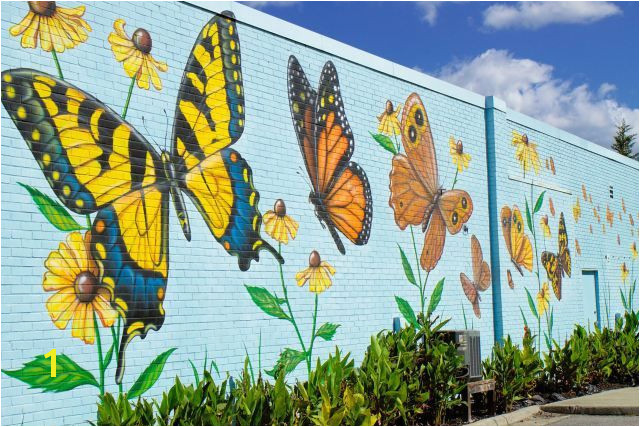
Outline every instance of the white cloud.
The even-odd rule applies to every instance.
[[[264,9],[269,6],[280,7],[284,7],[293,6],[300,3],[300,1],[243,1],[241,3],[251,7],[259,10]]]
[[[593,1],[586,2],[574,1],[549,1],[547,2],[521,2],[514,4],[498,4],[488,7],[484,12],[484,26],[495,29],[517,28],[530,29],[537,29],[548,25],[561,23],[572,24],[588,24],[623,12],[614,3]]]
[[[445,67],[438,73],[440,78],[486,96],[493,95],[504,100],[509,107],[606,147],[610,147],[616,124],[623,118],[634,128],[633,132],[637,134],[639,123],[639,108],[633,109],[621,104],[612,97],[616,87],[609,83],[604,83],[594,91],[586,84],[577,85],[569,81],[553,77],[553,66],[528,59],[516,58],[506,50],[490,49],[470,60],[455,62]]]
[[[434,26],[437,20],[438,10],[442,2],[436,1],[425,1],[421,2],[417,2],[416,4],[422,13],[422,20],[427,22],[430,26]]]

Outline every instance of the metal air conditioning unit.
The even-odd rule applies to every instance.
[[[464,364],[469,368],[469,381],[476,381],[482,379],[482,364],[480,346],[480,331],[474,330],[446,330],[439,332],[449,341],[457,345],[458,353],[464,357]]]

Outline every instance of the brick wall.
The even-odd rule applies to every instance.
[[[507,109],[499,100],[482,97],[235,4],[219,3],[202,7],[177,2],[61,3],[63,8],[87,7],[82,18],[92,27],[86,41],[57,55],[66,82],[91,95],[120,115],[124,109],[131,82],[107,41],[117,19],[123,19],[130,37],[136,28],[146,28],[152,39],[152,57],[167,64],[167,72],[159,71],[162,89],[133,87],[125,119],[157,152],[171,147],[177,99],[189,54],[204,25],[223,9],[232,9],[238,20],[234,27],[240,43],[245,115],[242,134],[233,147],[250,165],[261,214],[271,209],[277,198],[286,201],[287,214],[300,224],[296,238],[282,247],[282,273],[301,335],[308,344],[313,324],[314,296],[307,285],[296,287],[296,274],[308,267],[310,251],[317,250],[335,269],[331,287],[318,295],[317,324],[341,324],[331,341],[316,339],[312,356],[323,358],[337,346],[360,361],[373,333],[391,328],[393,317],[402,317],[394,297],[406,299],[417,313],[420,309],[419,291],[407,281],[398,247],[402,248],[415,276],[424,282],[427,272],[416,264],[411,230],[400,230],[389,202],[392,155],[373,139],[387,99],[397,108],[414,92],[421,97],[430,123],[439,173],[439,185],[468,192],[474,211],[459,234],[446,233],[443,255],[426,280],[426,301],[441,278],[446,279],[436,314],[451,318],[448,328],[481,330],[483,358],[490,353],[495,330],[519,339],[523,330],[522,312],[533,332],[538,333],[525,288],[535,301],[540,287],[535,272],[540,271],[541,283],[547,281],[544,267],[536,262],[544,250],[558,252],[558,219],[564,212],[573,274],[562,279],[562,299],[549,298],[554,314],[553,338],[562,341],[576,323],[585,323],[583,270],[598,270],[601,323],[623,311],[618,291],[637,276],[636,261],[631,259],[630,245],[637,241],[637,228],[628,221],[638,222],[638,165],[575,137]],[[251,262],[249,271],[240,271],[238,261],[214,238],[197,206],[185,195],[192,240],[186,240],[172,204],[155,216],[169,218],[165,237],[170,256],[160,298],[156,288],[144,297],[155,308],[161,303],[165,321],[159,331],[150,330],[145,339],[133,338],[127,348],[122,387],[127,392],[157,356],[173,348],[159,379],[145,396],[158,396],[177,377],[191,382],[192,363],[199,367],[213,358],[221,372],[237,376],[248,353],[254,368],[272,369],[284,347],[300,348],[291,323],[267,315],[255,305],[244,285],[263,287],[282,298],[279,264],[271,253],[261,250],[259,262]],[[43,290],[43,275],[53,267],[45,262],[73,232],[57,230],[45,217],[21,183],[61,202],[41,169],[43,150],[30,150],[11,118],[19,116],[20,101],[9,101],[7,89],[13,83],[5,80],[3,88],[2,131],[2,368],[14,372],[55,347],[61,372],[63,354],[100,380],[97,345],[72,336],[73,321],[61,330],[51,320],[61,314],[46,304],[54,293]],[[354,245],[341,233],[347,254],[341,255],[327,229],[321,225],[309,200],[308,176],[298,144],[288,97],[288,61],[294,54],[315,91],[325,62],[332,61],[339,77],[340,91],[355,143],[352,159],[365,171],[371,189],[372,213],[371,232],[367,244]],[[7,374],[2,375],[2,424],[79,424],[94,419],[97,388],[88,384],[60,393],[44,393]],[[533,254],[533,272],[516,273],[500,230],[500,208],[517,205],[525,216],[525,199],[535,198],[546,190],[541,210],[534,215],[537,249]],[[8,32],[30,12],[28,4],[2,3],[2,71],[26,67],[58,77],[53,55],[40,47],[30,50]],[[475,317],[460,281],[460,272],[472,277],[471,238],[476,235],[485,259],[492,267],[492,286],[481,293],[480,318]],[[512,140],[514,130],[536,144],[541,169],[524,175]],[[116,278],[113,302],[131,322],[133,307],[141,303],[124,289],[125,279]],[[449,145],[450,136],[461,142],[471,161],[457,176]],[[105,391],[116,392],[116,352],[105,372]],[[103,356],[113,343],[112,329],[100,326]],[[426,241],[420,225],[413,229],[418,256]],[[548,214],[552,237],[543,239],[539,219]],[[125,251],[139,258],[151,250],[123,245]],[[120,213],[121,225],[137,224],[135,214]],[[277,243],[261,226],[261,240],[277,248]],[[624,261],[632,273],[623,284],[619,268]],[[91,213],[93,240],[97,234],[100,214]],[[304,361],[289,376],[293,378],[307,375]],[[101,255],[94,239],[87,252],[93,259]],[[575,201],[580,199],[581,215],[576,223],[572,214]],[[63,208],[82,227],[85,216]],[[512,270],[515,287],[510,289],[506,280],[507,269]],[[241,226],[238,239],[251,233],[251,225]],[[138,266],[134,273],[143,278],[152,274]],[[550,156],[554,159],[555,174],[544,165]],[[555,218],[549,213],[548,196],[554,200]],[[251,221],[235,211],[230,220]],[[606,219],[607,205],[614,216],[611,227]],[[16,122],[29,123],[33,110]],[[582,199],[583,183],[592,201]],[[582,255],[576,255],[575,238],[580,243]],[[547,320],[543,314],[540,328],[546,332]],[[116,302],[117,296],[127,301],[126,307]],[[79,334],[87,339],[91,326]],[[222,177],[217,185],[232,185]],[[143,325],[159,321],[142,318]],[[115,255],[108,253],[105,260],[113,262]],[[127,179],[141,180],[142,172]],[[534,234],[524,231],[533,244]],[[222,98],[235,107],[230,96]]]

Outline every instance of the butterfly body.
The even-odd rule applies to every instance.
[[[295,56],[290,56],[288,67],[288,95],[294,127],[307,173],[310,179],[312,188],[309,199],[322,226],[328,229],[339,251],[345,255],[345,248],[340,235],[344,236],[357,246],[367,244],[370,235],[373,203],[369,182],[365,172],[357,163],[350,160],[353,153],[355,144],[353,134],[346,116],[340,90],[337,72],[332,62],[328,61],[323,67],[317,93],[311,86],[301,66]]]
[[[228,253],[237,257],[239,269],[246,271],[252,260],[258,260],[260,250],[269,250],[280,263],[284,262],[278,252],[260,237],[261,216],[257,208],[259,195],[253,186],[251,168],[238,152],[229,147],[241,137],[244,123],[244,103],[238,34],[231,12],[213,17],[200,32],[187,62],[177,99],[171,150],[158,153],[136,129],[98,99],[65,81],[36,70],[18,69],[2,71],[2,102],[41,169],[53,191],[68,209],[82,215],[95,214],[90,233],[90,251],[93,258],[104,266],[104,280],[114,287],[113,304],[125,321],[117,358],[116,381],[120,384],[124,372],[126,347],[135,336],[144,338],[149,330],[157,330],[163,325],[165,313],[163,306],[169,273],[169,206],[171,197],[185,237],[190,241],[191,233],[183,192],[192,200],[214,237]]]
[[[390,194],[389,205],[393,208],[396,224],[403,230],[408,226],[420,226],[425,234],[424,245],[420,260],[423,269],[430,271],[435,267],[442,255],[447,231],[451,234],[457,234],[470,218],[473,211],[473,203],[468,193],[463,190],[446,190],[440,185],[434,144],[427,113],[419,95],[413,93],[408,97],[403,110],[401,126],[403,146],[406,154],[396,154],[392,160],[392,169],[390,173]]]

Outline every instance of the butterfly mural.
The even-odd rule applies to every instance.
[[[562,278],[566,275],[571,278],[571,257],[568,245],[568,237],[563,212],[560,213],[558,236],[558,244],[559,248],[557,253],[546,251],[542,252],[541,257],[541,261],[547,273],[547,277],[551,282],[554,292],[558,300],[561,300],[562,294]]]
[[[501,211],[501,224],[503,235],[509,254],[512,263],[520,274],[524,276],[523,269],[524,268],[531,272],[533,267],[533,251],[531,241],[524,231],[524,224],[522,215],[518,207],[514,205],[513,210],[507,206],[504,206]],[[511,279],[510,283],[514,283]]]
[[[311,182],[311,191],[309,199],[315,209],[315,213],[323,227],[327,227],[340,253],[345,254],[346,250],[338,231],[355,245],[364,245],[369,241],[373,211],[372,195],[369,182],[365,172],[358,163],[351,161],[355,146],[354,137],[345,112],[336,68],[331,61],[326,62],[321,73],[318,92],[312,88],[303,69],[295,56],[290,56],[288,64],[288,95],[293,123],[306,169]]]
[[[508,286],[512,289],[516,288],[515,287],[515,282],[514,284],[512,273],[510,269],[508,269],[507,272],[507,280]]]
[[[474,313],[477,318],[481,318],[480,303],[481,299],[480,292],[486,291],[489,287],[491,283],[491,272],[489,266],[483,258],[481,246],[475,235],[471,236],[471,244],[473,280],[469,279],[465,273],[460,273],[460,279],[464,293],[472,305]]]
[[[91,226],[90,253],[104,268],[104,280],[115,284],[114,302],[125,321],[118,351],[117,382],[121,382],[125,365],[125,349],[135,336],[145,338],[149,330],[160,330],[165,318],[163,303],[166,293],[169,264],[169,201],[171,197],[186,240],[192,239],[183,193],[187,195],[195,205],[215,238],[229,254],[237,256],[240,270],[248,270],[251,260],[258,260],[260,250],[268,250],[282,263],[282,259],[276,250],[260,237],[261,216],[257,208],[259,194],[253,186],[251,168],[238,152],[229,147],[241,137],[244,126],[244,101],[238,32],[232,12],[224,12],[210,20],[200,32],[187,62],[177,98],[171,150],[159,152],[131,125],[98,99],[69,83],[45,73],[29,69],[15,69],[2,72],[2,102],[35,158],[54,192],[62,203],[75,213],[85,215],[97,213]]]
[[[420,262],[423,270],[432,271],[442,256],[447,231],[453,235],[457,234],[472,215],[473,205],[470,195],[465,190],[444,190],[439,183],[438,169],[434,143],[430,125],[425,108],[420,98],[416,93],[412,93],[407,99],[403,110],[401,123],[402,141],[406,154],[397,154],[393,157],[390,175],[390,188],[391,192],[389,203],[394,211],[396,224],[403,230],[409,225],[422,226],[422,232],[426,231]]]

